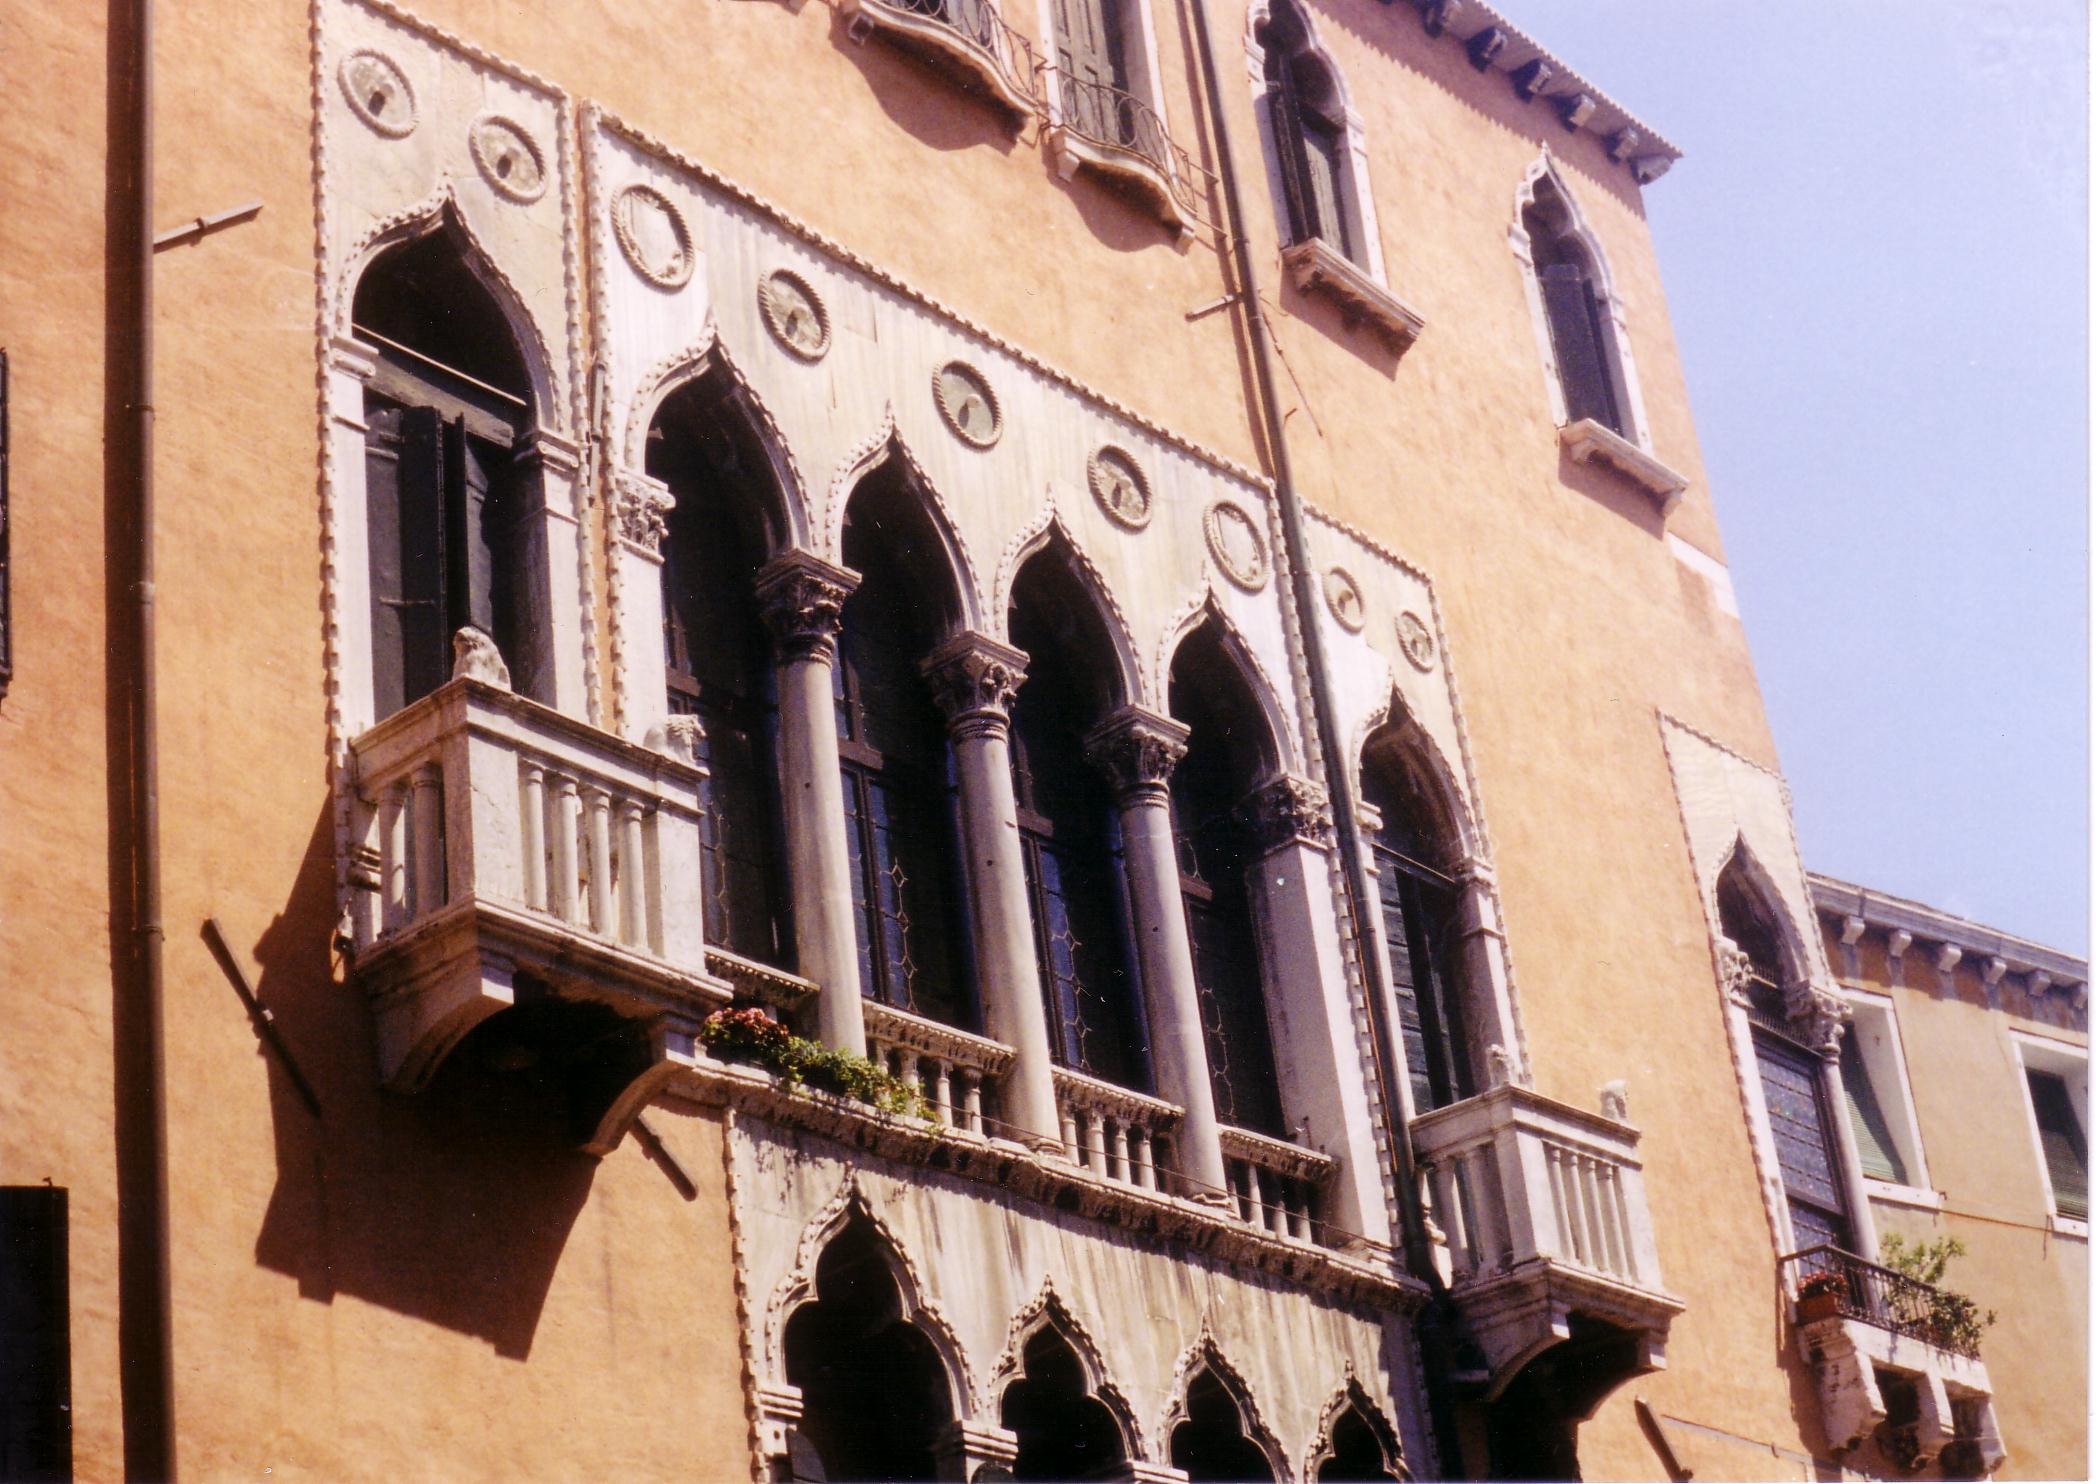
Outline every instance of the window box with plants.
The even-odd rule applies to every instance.
[[[715,1058],[760,1067],[791,1086],[800,1086],[865,1103],[879,1111],[898,1116],[926,1117],[928,1111],[921,1092],[860,1054],[826,1047],[797,1035],[760,1009],[744,1007],[716,1011],[700,1024],[699,1040]]]

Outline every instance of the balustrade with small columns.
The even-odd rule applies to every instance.
[[[868,1059],[921,1095],[932,1118],[943,1127],[978,1136],[989,1136],[996,1124],[994,1088],[1014,1059],[1012,1048],[891,1006],[869,1001],[865,1006]]]

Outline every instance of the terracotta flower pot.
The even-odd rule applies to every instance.
[[[1838,1293],[1823,1292],[1804,1295],[1798,1300],[1796,1308],[1796,1320],[1801,1324],[1837,1317],[1840,1311],[1841,1297]]]

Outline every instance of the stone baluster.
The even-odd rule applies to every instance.
[[[769,562],[758,574],[755,596],[776,645],[780,790],[800,973],[820,986],[817,1019],[821,1041],[833,1048],[855,1049],[865,1043],[865,1028],[858,969],[852,886],[834,708],[833,673],[843,605],[859,582],[857,574],[797,550]]]
[[[637,799],[621,798],[616,806],[619,841],[619,873],[620,931],[622,942],[636,946],[647,945],[650,935],[647,914],[647,903],[643,807]]]
[[[383,910],[382,921],[385,932],[392,932],[407,923],[409,912],[409,847],[410,809],[407,789],[397,786],[387,789],[383,800],[380,827]]]
[[[1035,953],[1031,907],[1020,844],[1010,750],[1010,704],[1025,676],[1025,654],[981,635],[961,633],[941,645],[924,661],[923,670],[947,719],[959,788],[963,855],[986,1033],[1017,1053],[1001,1084],[1002,1119],[1021,1139],[1052,1148],[1059,1128],[1047,1016]],[[1064,1127],[1061,1142],[1070,1147],[1072,1134]]]
[[[522,767],[520,793],[520,826],[524,887],[527,906],[543,912],[548,906],[547,892],[545,848],[545,771],[541,765],[526,762]]]
[[[1133,1150],[1135,1166],[1135,1182],[1142,1188],[1153,1191],[1158,1187],[1150,1134],[1146,1128],[1139,1124],[1133,1130]]]
[[[575,779],[564,774],[556,777],[553,826],[552,877],[549,894],[549,910],[563,921],[573,921],[576,915],[575,895],[578,882],[577,857],[578,853],[579,785]]]
[[[613,887],[611,865],[611,798],[603,788],[592,786],[582,791],[587,823],[588,914],[590,928],[608,938],[614,931]]]
[[[983,1115],[981,1093],[981,1078],[972,1072],[965,1076],[963,1098],[963,1125],[968,1132],[979,1134],[983,1133]]]
[[[411,916],[418,918],[432,911],[445,900],[445,867],[442,820],[443,810],[442,780],[440,766],[432,761],[416,768],[412,778],[410,844],[412,879]]]
[[[1152,1037],[1151,1051],[1158,1094],[1184,1110],[1177,1134],[1180,1172],[1192,1182],[1194,1199],[1225,1200],[1225,1171],[1180,880],[1168,788],[1169,776],[1186,749],[1187,729],[1176,722],[1131,706],[1108,718],[1086,738],[1087,754],[1111,780],[1119,810],[1138,962]]]

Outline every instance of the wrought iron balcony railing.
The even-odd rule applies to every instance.
[[[1153,105],[1122,88],[1078,77],[1057,67],[1052,85],[1060,110],[1049,126],[1048,141],[1065,177],[1082,163],[1128,180],[1149,194],[1169,223],[1181,227],[1212,220],[1208,203],[1215,179],[1169,133]]]
[[[1970,1358],[1978,1355],[1978,1338],[1965,1314],[1970,1301],[1831,1245],[1819,1245],[1781,1258],[1778,1266],[1786,1290],[1797,1299],[1799,1323],[1809,1322],[1821,1303],[1829,1311],[1818,1316],[1852,1319]]]
[[[855,38],[879,31],[987,91],[992,99],[1016,115],[1033,115],[1043,109],[1039,87],[1041,67],[1031,41],[1005,22],[994,0],[846,0],[842,8]]]

